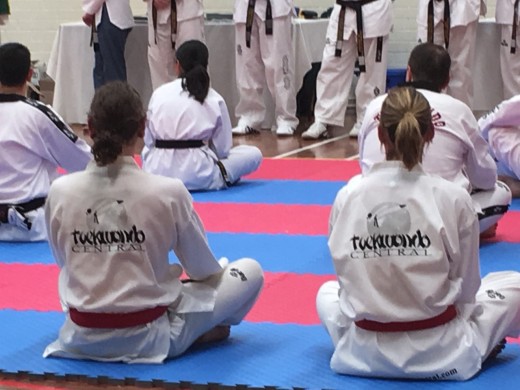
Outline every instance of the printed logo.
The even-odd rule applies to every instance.
[[[427,234],[425,234],[418,229],[414,232],[411,232],[411,218],[407,205],[390,202],[385,202],[375,207],[367,216],[367,226],[368,236],[361,236],[355,235],[350,238],[352,245],[352,251],[350,255],[352,259],[366,259],[383,257],[388,256],[401,256],[405,257],[424,256],[429,256],[428,248],[431,246],[431,240]]]
[[[128,217],[126,209],[123,200],[106,200],[101,202],[94,208],[88,208],[85,213],[87,230],[83,230],[75,229],[71,234],[73,242],[72,251],[76,253],[93,253],[116,252],[145,251],[144,244],[146,237],[143,230],[138,229],[136,225],[129,226]]]
[[[373,93],[374,91],[374,96],[377,96],[375,97],[379,96],[380,92],[380,89],[377,87],[375,87]]]
[[[237,44],[237,53],[240,57],[242,54],[242,46],[239,44]]]
[[[506,297],[499,292],[494,290],[489,289],[491,290],[486,290],[486,294],[487,294],[489,298],[493,299],[497,299],[504,300],[505,298]]]
[[[282,70],[284,75],[287,75],[289,72],[289,59],[287,55],[284,55],[282,59]]]
[[[506,40],[504,39],[503,39],[500,44],[501,46],[505,47],[509,47],[509,46]]]
[[[240,277],[241,281],[247,281],[247,278],[243,272],[236,268],[231,268],[230,270],[230,274],[231,276],[236,278]]]

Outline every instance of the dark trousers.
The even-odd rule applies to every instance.
[[[108,13],[106,5],[103,5],[101,23],[97,26],[98,44],[94,43],[95,60],[95,64],[93,72],[94,86],[96,89],[105,84],[111,81],[119,80],[123,81],[127,80],[125,57],[124,57],[126,41],[129,33],[131,29],[122,30],[111,23]]]

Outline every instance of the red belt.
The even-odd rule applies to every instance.
[[[368,320],[355,321],[356,326],[365,330],[380,332],[401,332],[421,330],[433,328],[447,323],[454,319],[458,314],[454,305],[450,305],[444,312],[434,317],[428,319],[408,322],[390,322],[386,323]]]
[[[83,327],[91,328],[114,329],[127,328],[146,324],[155,320],[162,316],[167,310],[168,306],[158,306],[156,307],[135,312],[125,313],[108,313],[86,312],[81,312],[73,308],[69,308],[69,315],[71,320],[76,324]]]

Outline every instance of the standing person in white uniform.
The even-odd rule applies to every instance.
[[[204,12],[202,0],[143,0],[148,2],[148,59],[152,84],[154,90],[164,84],[172,81],[176,78],[175,69],[175,50],[184,42],[190,40],[204,40]]]
[[[208,190],[223,189],[236,183],[243,176],[255,171],[262,161],[262,153],[257,147],[246,145],[232,146],[232,128],[226,104],[222,97],[210,87],[210,80],[207,70],[209,53],[207,48],[201,41],[186,41],[177,50],[176,70],[179,76],[177,80],[162,86],[153,93],[148,109],[148,117],[143,154],[143,169],[148,172],[180,179],[189,190]]]
[[[503,348],[507,336],[518,337],[520,333],[520,272],[493,272],[481,280],[479,265],[479,231],[478,222],[468,193],[456,184],[426,173],[421,165],[423,150],[434,137],[431,110],[427,100],[413,87],[401,87],[390,91],[383,104],[378,134],[386,154],[386,161],[376,164],[368,174],[353,180],[337,194],[330,217],[329,247],[339,281],[326,282],[320,289],[317,296],[318,314],[333,342],[334,350],[330,364],[335,372],[359,376],[443,380],[466,380],[478,373],[485,359],[496,354]]]
[[[424,170],[429,173],[436,174],[465,188],[472,196],[475,208],[479,214],[481,231],[486,232],[483,237],[493,236],[498,220],[505,214],[511,201],[511,193],[508,187],[497,180],[497,169],[486,142],[479,133],[477,121],[469,107],[461,101],[441,92],[449,82],[450,64],[450,56],[442,46],[424,42],[413,49],[408,62],[406,80],[419,89],[429,102],[433,112],[433,119],[436,135],[432,143],[426,148],[423,163]],[[380,125],[380,111],[386,95],[373,100],[368,107],[359,136],[360,162],[363,174],[367,174],[374,164],[384,160],[385,156],[378,139],[377,129]]]
[[[418,30],[417,35],[419,42],[428,42],[443,45],[448,51],[452,60],[452,64],[450,81],[446,89],[446,93],[462,101],[471,108],[473,101],[473,88],[472,67],[475,55],[478,19],[480,14],[485,15],[486,11],[486,2],[482,0],[419,0],[417,19]]]
[[[501,26],[500,59],[501,74],[503,83],[504,99],[509,99],[516,95],[520,94],[520,49],[518,46],[520,42],[520,2],[517,0],[498,0],[496,6],[495,13],[496,23]]]
[[[275,105],[275,131],[278,136],[289,136],[293,134],[299,122],[296,116],[296,90],[294,76],[294,55],[292,41],[292,16],[294,12],[293,0],[235,0],[234,12],[236,53],[236,73],[239,102],[234,113],[239,118],[237,126],[233,130],[233,134],[244,134],[253,133],[260,130],[266,114],[266,109],[263,98],[263,89],[266,82]]]
[[[51,182],[58,176],[57,168],[61,166],[69,171],[83,170],[92,157],[89,146],[75,135],[68,125],[48,105],[26,98],[27,90],[27,82],[31,80],[32,74],[30,52],[26,47],[18,43],[7,43],[0,46],[0,241],[41,241],[47,239],[43,215],[43,207]]]
[[[85,24],[92,28],[92,33],[91,44],[93,45],[95,54],[95,66],[93,71],[94,85],[96,89],[108,82],[116,80],[126,81],[127,77],[125,57],[124,57],[126,41],[129,33],[134,25],[134,21],[130,5],[129,0],[82,0],[84,14],[82,19]]]
[[[513,197],[520,197],[520,94],[501,103],[492,111],[486,115],[480,118],[478,122],[482,136],[488,141],[489,145],[490,151],[496,162],[498,171],[499,179],[506,183],[510,187]]]
[[[326,44],[323,53],[322,65],[317,78],[317,98],[314,111],[315,121],[301,136],[306,139],[315,139],[328,136],[327,127],[332,126],[344,126],[345,117],[350,89],[353,78],[356,59],[359,63],[360,74],[356,87],[356,122],[349,134],[357,137],[366,107],[370,101],[386,90],[387,59],[388,39],[392,26],[392,12],[390,0],[369,0],[347,1],[337,0],[334,6],[327,30]],[[344,23],[339,22],[344,19]]]
[[[46,348],[43,355],[104,361],[120,361],[132,363],[159,363],[169,357],[179,356],[195,343],[222,340],[229,336],[229,326],[238,324],[249,311],[256,300],[263,284],[263,272],[255,260],[244,258],[227,264],[227,259],[216,260],[208,244],[202,223],[193,207],[192,197],[180,181],[147,173],[140,169],[133,158],[136,145],[144,135],[145,113],[138,93],[125,83],[115,82],[98,89],[92,102],[88,122],[95,160],[84,171],[56,180],[51,187],[45,210],[51,248],[60,269],[59,295],[67,316],[57,339]],[[173,250],[181,264],[169,264],[168,253]],[[179,279],[183,269],[190,279],[183,284]]]

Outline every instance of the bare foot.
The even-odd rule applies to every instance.
[[[230,334],[230,326],[217,326],[212,329],[201,336],[195,341],[195,344],[199,344],[206,343],[215,342],[224,340],[228,338]]]

